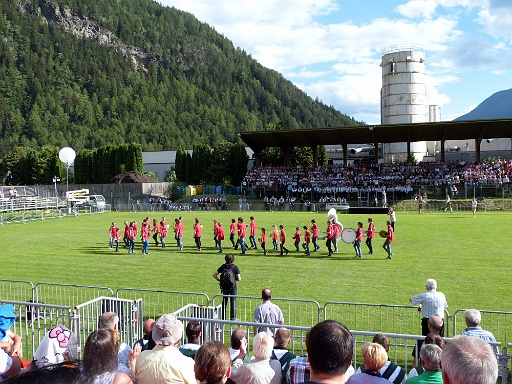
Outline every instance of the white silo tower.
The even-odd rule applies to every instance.
[[[425,50],[417,46],[391,46],[382,50],[382,60],[381,121],[382,125],[426,122]],[[385,146],[384,154],[386,161],[407,161],[407,143],[393,143]],[[410,145],[411,154],[415,154],[416,160],[421,161],[426,154],[426,142],[415,142]]]

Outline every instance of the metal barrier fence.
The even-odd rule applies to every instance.
[[[350,329],[370,329],[376,332],[386,333],[407,334],[421,334],[421,321],[422,317],[416,306],[375,304],[344,302],[327,302],[324,306],[323,310],[324,314],[324,319],[330,319],[339,321]],[[445,309],[445,336],[449,337],[449,330],[450,318],[448,313]]]
[[[260,323],[224,320],[215,318],[199,317],[189,317],[184,315],[195,310],[188,308],[173,313],[185,323],[192,321],[202,322],[203,326],[214,331],[208,334],[209,338],[205,338],[204,341],[215,340],[220,341],[226,344],[230,345],[230,336],[233,331],[239,328],[244,328],[247,332],[247,337],[249,345],[251,345],[251,341],[254,335],[254,327],[263,326],[273,329],[285,327],[291,331],[291,340],[290,351],[298,355],[302,355],[306,353],[305,342],[306,332],[311,328],[302,326],[288,325],[264,324]],[[217,311],[220,316],[221,306],[217,307],[208,307],[208,310]]]
[[[142,299],[131,300],[102,296],[78,305],[74,309],[74,319],[76,323],[76,327],[75,332],[77,332],[79,351],[81,351],[87,338],[93,331],[98,329],[98,321],[101,315],[106,312],[115,312],[119,317],[118,329],[121,337],[121,341],[131,346],[142,337],[142,326],[139,321],[142,317]]]
[[[121,288],[116,291],[115,297],[136,300],[134,299],[142,298],[144,305],[142,315],[143,319],[152,318],[156,319],[165,313],[171,313],[190,304],[194,304],[200,306],[208,306],[210,301],[209,297],[205,294],[201,293],[184,292],[160,290],[141,289],[131,288]]]
[[[58,284],[47,282],[41,282],[36,284],[34,297],[36,302],[41,303],[49,303],[73,307],[81,303],[83,303],[101,296],[105,296],[114,297],[114,292],[109,287],[95,286],[89,286],[70,284]]]
[[[280,307],[286,322],[299,326],[306,326],[311,327],[320,321],[320,314],[321,308],[318,302],[311,300],[304,300],[285,298],[272,298],[272,302]],[[262,303],[261,297],[253,296],[236,296],[236,308],[237,312],[236,316],[240,321],[245,322],[253,321],[255,308]],[[220,306],[224,297],[230,298],[230,295],[219,295],[214,296],[209,304],[212,306]]]
[[[479,310],[482,317],[480,326],[485,330],[490,331],[495,337],[499,341],[504,345],[512,342],[512,312],[508,312],[484,310]],[[457,309],[453,315],[453,335],[460,334],[465,330],[467,326],[465,322],[465,313],[466,309]]]
[[[0,304],[12,304],[18,317],[11,330],[21,336],[22,340],[22,355],[27,360],[32,360],[33,355],[43,338],[46,332],[55,326],[61,324],[66,326],[71,330],[76,332],[76,328],[73,322],[73,311],[71,307],[18,301],[0,300]]]
[[[31,281],[13,280],[6,280],[0,279],[0,298],[4,298],[15,301],[22,302],[30,302],[34,301],[34,286]]]
[[[215,323],[208,321],[204,321],[205,319],[212,320],[220,320],[221,314],[221,306],[217,307],[207,306],[201,306],[194,304],[189,304],[172,313],[179,318],[192,318],[201,323],[202,329],[200,339],[200,345],[211,340],[224,340],[221,327],[219,323]],[[183,343],[187,342],[185,333],[182,338]],[[184,319],[184,327],[186,328],[188,321]]]

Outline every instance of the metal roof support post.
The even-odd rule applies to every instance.
[[[481,139],[477,138],[475,138],[475,162],[479,162],[480,160],[480,155],[481,147],[480,149],[481,143]]]
[[[281,148],[283,152],[284,164],[282,165],[286,166],[289,165],[290,159],[290,147],[288,146]]]
[[[410,163],[411,155],[411,144],[409,140],[407,142],[407,158],[406,163]]]
[[[313,160],[313,167],[318,167],[318,145],[314,145],[310,148],[312,148]]]
[[[341,144],[343,151],[343,164],[346,168],[348,165],[348,144],[346,143],[341,143]]]

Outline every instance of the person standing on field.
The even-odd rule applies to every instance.
[[[198,218],[195,218],[195,223],[193,228],[194,230],[194,238],[198,253],[199,252],[201,252],[201,243],[202,229],[203,227],[200,222]]]
[[[160,237],[160,241],[162,248],[166,248],[165,239],[167,232],[167,227],[165,221],[165,219],[162,219],[162,221],[160,221],[159,232]]]
[[[391,243],[394,242],[394,231],[392,225],[390,221],[387,221],[387,230],[386,239],[383,245],[383,247],[387,253],[388,254],[387,259],[391,259],[392,257]]]
[[[358,222],[358,227],[356,231],[356,238],[354,242],[354,246],[355,252],[356,253],[355,258],[362,258],[361,244],[363,239],[363,224],[362,222]]]
[[[261,246],[264,252],[264,255],[267,255],[266,245],[267,239],[266,232],[265,228],[261,228]]]
[[[153,233],[153,237],[152,235],[154,242],[155,240],[155,246],[157,246],[159,245],[158,241],[159,231],[159,224],[156,218],[154,219],[153,220],[153,227],[152,229]]]
[[[251,247],[253,249],[258,249],[255,237],[256,236],[257,224],[253,216],[251,216],[250,219],[250,234],[249,238]]]
[[[148,221],[145,219],[143,222],[141,229],[141,238],[143,246],[142,253],[148,255],[149,253],[149,249],[148,251],[149,245],[150,229]]]
[[[283,225],[278,226],[280,230],[279,234],[280,240],[280,256],[282,256],[285,254],[282,252],[285,252],[287,256],[289,252],[289,250],[285,247],[286,237],[286,233]]]
[[[235,248],[235,241],[234,241],[237,230],[236,220],[234,218],[231,220],[230,229],[230,240],[232,244],[232,248]]]
[[[219,281],[222,295],[224,295],[222,305],[223,319],[226,319],[226,310],[228,299],[230,299],[230,320],[236,320],[236,309],[237,281],[241,281],[241,276],[239,268],[234,264],[235,256],[231,253],[225,254],[225,264],[221,265],[213,274],[213,278]],[[232,275],[233,279],[227,278]]]
[[[317,241],[319,233],[319,228],[317,224],[316,223],[315,219],[312,219],[311,222],[312,223],[311,227],[312,241],[313,247],[313,251],[317,251],[320,247],[318,246]]]
[[[373,254],[373,252],[372,241],[375,235],[375,226],[374,226],[372,218],[368,218],[368,224],[366,244],[369,250],[369,254]]]
[[[305,251],[305,255],[309,256],[310,255],[310,251],[309,247],[311,240],[311,234],[307,226],[303,226],[304,232],[304,240],[303,247]]]
[[[238,244],[239,244],[241,248],[242,254],[243,256],[248,248],[248,247],[246,243],[245,242],[247,227],[242,217],[239,217],[238,220],[237,228],[238,236]],[[236,245],[234,249],[237,249]]]
[[[109,250],[112,250],[113,248],[116,236],[116,227],[115,222],[112,222],[112,224],[109,230],[110,237]]]
[[[389,208],[388,212],[389,218],[390,216],[389,222],[390,222],[393,229],[393,231],[395,231],[396,215],[396,214],[393,208]]]
[[[278,243],[279,233],[276,225],[274,223],[273,228],[273,230],[271,235],[272,239],[273,246],[273,250],[277,251],[278,249]]]
[[[331,220],[329,220],[327,221],[327,225],[326,238],[327,236],[326,242],[326,246],[328,250],[328,257],[331,257],[333,252],[332,249],[332,244],[334,236],[334,229]]]
[[[218,222],[216,238],[217,245],[219,249],[219,253],[223,253],[222,240],[224,240],[224,227],[223,227],[221,222],[220,221]]]

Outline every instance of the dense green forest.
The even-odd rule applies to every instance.
[[[281,121],[286,127],[293,128],[359,125],[356,121],[317,100],[313,100],[278,73],[262,66],[245,52],[205,23],[201,23],[191,14],[163,6],[151,0],[0,0],[0,138],[0,158],[19,147],[29,150],[39,150],[46,145],[58,147],[70,146],[76,150],[138,142],[144,151],[176,149],[180,146],[191,149],[194,144],[207,144],[213,147],[220,139],[239,144],[238,132],[264,129],[267,124]],[[73,33],[73,18],[88,22],[91,30],[111,36],[115,44],[100,44],[98,36],[78,37]]]

